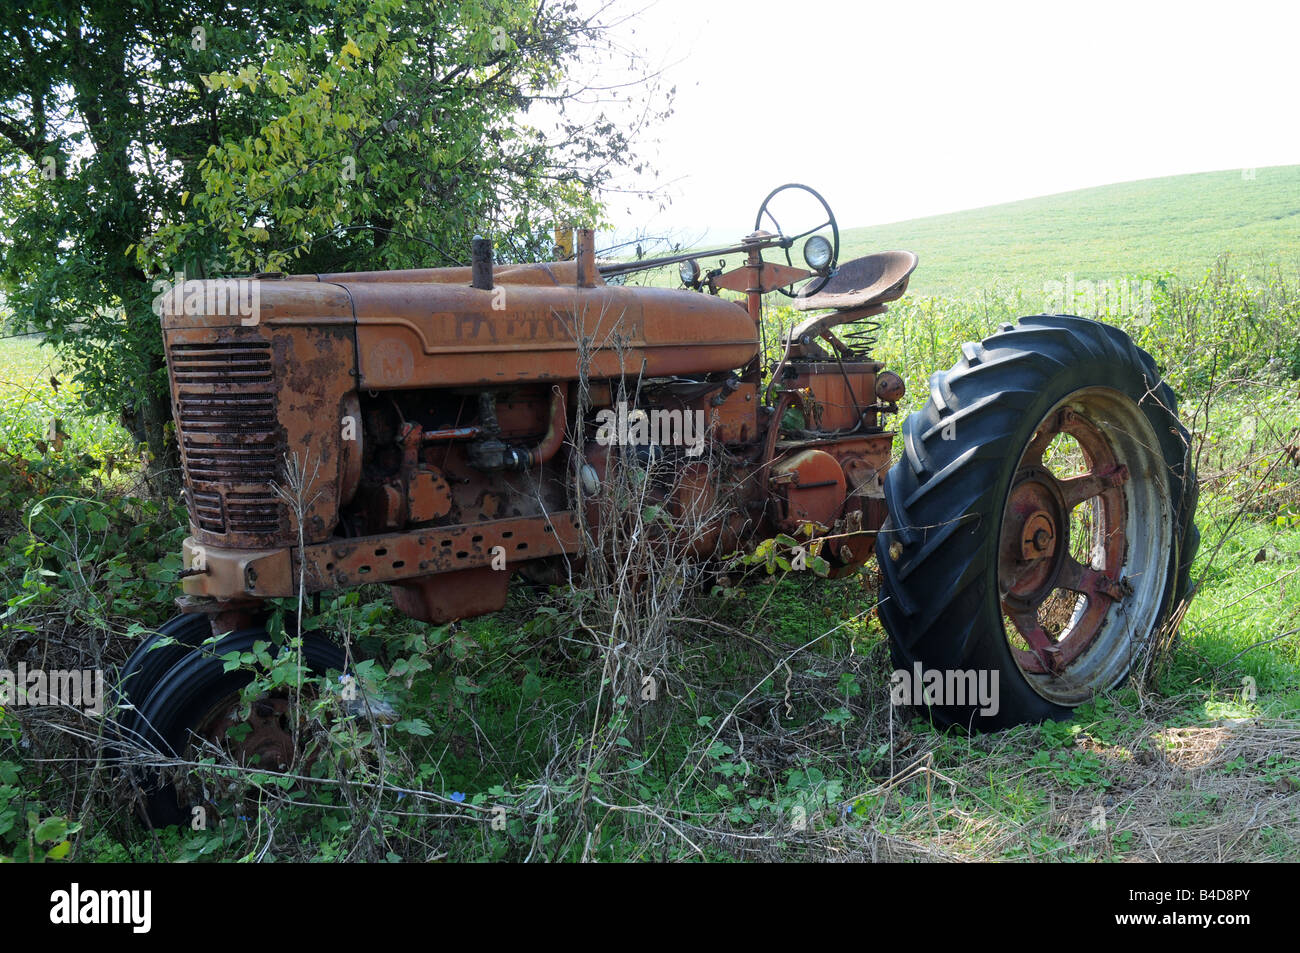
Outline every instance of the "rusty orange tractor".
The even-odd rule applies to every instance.
[[[572,253],[549,263],[496,265],[489,242],[476,239],[471,266],[348,274],[272,275],[179,284],[159,301],[191,529],[185,545],[182,613],[135,653],[121,671],[123,732],[180,755],[196,736],[224,746],[236,757],[288,764],[294,755],[281,699],[262,698],[233,733],[246,672],[226,672],[216,656],[265,638],[266,600],[382,582],[408,615],[436,624],[499,610],[513,576],[554,583],[592,557],[586,516],[603,491],[612,458],[666,462],[694,488],[675,502],[727,500],[727,509],[693,545],[703,561],[782,532],[810,528],[834,575],[854,570],[875,554],[880,572],[879,612],[900,670],[998,673],[997,711],[939,695],[928,700],[934,717],[988,729],[1058,716],[1121,682],[1185,594],[1198,536],[1193,521],[1197,487],[1173,394],[1150,357],[1115,327],[1073,316],[1037,314],[962,347],[958,363],[929,377],[928,401],[902,423],[902,458],[890,464],[903,379],[872,358],[870,331],[907,287],[917,256],[897,250],[839,263],[839,227],[821,195],[792,184],[767,196],[751,233],[730,248],[630,262],[598,262],[591,232],[579,230]],[[775,291],[808,315],[780,340],[779,360],[764,362],[762,307]],[[813,200],[826,219],[810,229],[783,230],[775,207],[791,195]],[[684,288],[627,285],[631,271],[677,264]],[[305,646],[308,664],[321,671],[344,667],[340,649],[314,635]],[[148,811],[161,824],[183,816],[174,789],[153,794]],[[628,440],[628,419],[643,429],[660,424],[656,440]],[[736,267],[700,268],[722,256],[739,256]],[[215,633],[224,636],[217,652],[197,647]]]

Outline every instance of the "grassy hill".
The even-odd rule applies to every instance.
[[[1222,253],[1228,252],[1248,271],[1275,263],[1300,265],[1300,165],[1259,168],[1251,179],[1238,170],[1176,176],[1121,183],[873,227],[845,229],[842,238],[841,262],[874,251],[901,248],[917,252],[921,262],[911,284],[912,294],[958,294],[985,288],[999,281],[1033,294],[1042,292],[1045,281],[1064,281],[1068,272],[1077,279],[1104,280],[1133,275],[1169,272],[1185,277],[1197,277]]]

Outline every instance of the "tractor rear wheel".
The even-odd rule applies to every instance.
[[[1118,329],[1076,316],[1041,315],[1023,318],[980,343],[966,343],[960,363],[931,377],[929,401],[903,423],[904,453],[884,482],[890,517],[876,539],[882,581],[878,612],[891,638],[898,701],[928,709],[938,722],[987,730],[1069,716],[1073,708],[1121,683],[1188,591],[1190,566],[1200,538],[1193,521],[1197,493],[1186,429],[1178,422],[1175,398],[1150,357]]]

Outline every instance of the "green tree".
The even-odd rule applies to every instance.
[[[596,91],[577,78],[590,61],[615,53],[603,12],[583,13],[575,3],[540,0],[265,0],[257,4],[225,0],[21,0],[0,10],[0,57],[12,67],[0,75],[0,279],[16,324],[38,330],[77,363],[91,409],[120,411],[125,425],[151,452],[158,489],[175,492],[176,472],[159,323],[151,307],[159,278],[270,270],[325,271],[426,266],[465,262],[474,233],[494,235],[501,257],[517,260],[546,253],[545,225],[558,219],[599,219],[601,190],[618,167],[635,166],[635,135],[669,109],[671,96],[651,78],[629,91]]]

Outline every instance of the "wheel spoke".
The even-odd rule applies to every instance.
[[[1067,509],[1072,509],[1087,500],[1099,495],[1107,490],[1121,485],[1129,479],[1128,468],[1122,465],[1117,465],[1105,471],[1089,473],[1057,481]]]
[[[1004,604],[1004,610],[1031,649],[1048,672],[1059,673],[1060,669],[1057,645],[1039,624],[1036,607],[1025,609],[1015,609]]]
[[[1100,571],[1082,565],[1071,556],[1066,555],[1062,562],[1057,581],[1057,586],[1091,597],[1102,596],[1114,601],[1120,601],[1124,595],[1123,586]]]
[[[1021,459],[1021,467],[1032,466],[1041,466],[1043,454],[1054,438],[1060,433],[1064,415],[1064,411],[1050,421],[1045,422],[1026,449]]]
[[[789,237],[791,242],[795,242],[799,239],[811,235],[832,224],[830,218],[824,222],[812,228],[795,235]]]

